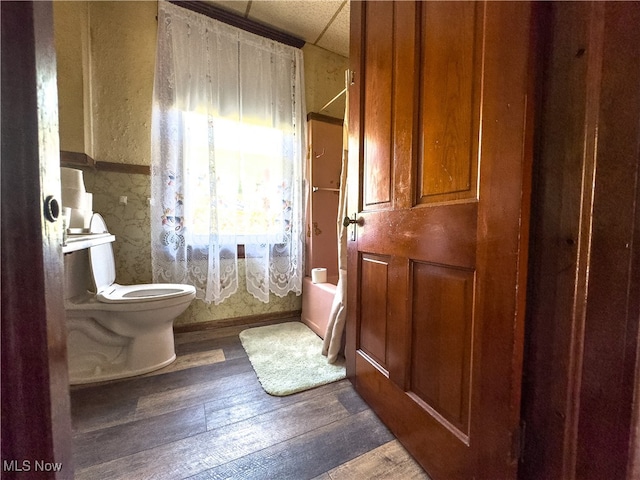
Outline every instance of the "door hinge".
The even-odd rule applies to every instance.
[[[526,427],[526,422],[523,420],[521,420],[519,426],[512,432],[511,443],[512,441],[511,456],[512,461],[517,462],[523,462],[524,458],[525,439]]]

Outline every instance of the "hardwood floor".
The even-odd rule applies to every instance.
[[[426,475],[358,395],[347,379],[286,397],[274,397],[264,393],[237,336],[246,326],[176,334],[177,359],[172,365],[146,376],[94,385],[72,387],[71,394],[76,479],[314,479],[327,480],[358,479],[429,479]]]

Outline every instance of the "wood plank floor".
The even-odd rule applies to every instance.
[[[176,334],[177,360],[168,367],[144,376],[88,386],[71,387],[71,397],[76,479],[319,479],[323,480],[364,479],[429,479],[423,471],[358,395],[347,379],[286,397],[274,397],[264,393],[237,336],[245,326]]]

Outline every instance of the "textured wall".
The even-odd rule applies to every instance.
[[[150,125],[157,24],[155,2],[96,2],[87,2],[90,39],[91,74],[93,137],[93,156],[96,161],[141,165],[150,165]],[[123,284],[146,283],[151,281],[150,224],[148,199],[150,195],[150,177],[145,175],[86,171],[85,176],[86,189],[94,194],[94,210],[103,214],[111,232],[117,236],[114,248],[116,257],[117,281]],[[282,299],[271,294],[270,304],[263,304],[243,290],[217,307],[196,300],[176,323],[182,325],[193,323],[301,309],[301,297],[291,294]],[[307,105],[308,111],[316,111],[343,88],[344,76],[347,60],[317,47],[308,46],[304,49]],[[60,103],[70,102],[78,92],[63,82],[59,95]],[[69,20],[63,29],[72,28],[79,18],[73,16],[73,9],[58,9],[56,14]],[[78,132],[61,123],[61,139],[77,140]],[[77,39],[67,38],[61,44],[62,50],[75,50]],[[343,117],[344,101],[333,106],[336,111],[322,112],[337,117]],[[56,39],[68,37],[67,32],[56,29]],[[244,285],[244,264],[238,265],[242,274],[239,284]],[[119,196],[127,196],[127,206],[119,204]],[[65,19],[58,18],[55,26],[65,25]],[[77,64],[71,63],[69,68],[82,68]]]
[[[53,6],[57,64],[57,78],[59,94],[59,119],[61,131],[60,140],[60,150],[88,153],[85,147],[85,91],[83,62],[88,56],[88,2],[78,2],[54,2]],[[90,105],[86,105],[88,111]]]
[[[150,130],[151,106],[154,72],[157,22],[156,21],[157,6],[155,2],[109,2],[98,1],[90,3],[93,102],[92,107],[94,126],[94,158],[98,161],[150,165]]]
[[[156,2],[90,2],[88,11],[90,35],[93,138],[93,157],[96,161],[140,165],[150,165],[150,127],[152,92],[155,63],[156,19]],[[150,177],[146,175],[86,171],[85,176],[86,189],[94,194],[94,210],[103,214],[111,232],[117,235],[114,250],[116,255],[117,281],[123,284],[151,282],[149,198],[150,194]],[[127,206],[119,203],[120,196],[127,196]],[[61,136],[65,136],[64,126],[61,126]]]
[[[305,94],[307,111],[319,113],[342,119],[344,117],[345,101],[344,95],[334,102],[325,111],[320,109],[345,87],[345,72],[348,67],[348,59],[313,45],[306,45],[303,47],[305,70]]]
[[[84,174],[85,186],[88,191],[93,193],[94,211],[99,212],[104,218],[110,231],[116,235],[116,241],[113,245],[116,262],[117,282],[123,284],[149,283],[152,281],[151,264],[149,203],[150,191],[150,177],[146,175],[109,172],[96,172],[88,170]],[[127,196],[127,204],[123,205],[119,203],[119,196]]]

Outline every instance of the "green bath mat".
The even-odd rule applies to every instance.
[[[322,353],[322,339],[301,322],[289,322],[278,324],[253,328],[242,331],[239,336],[243,347],[247,353],[250,361],[264,390],[268,393],[275,396],[284,396],[288,395],[340,380],[346,377],[344,359],[340,359],[334,364],[327,363],[327,358]]]

